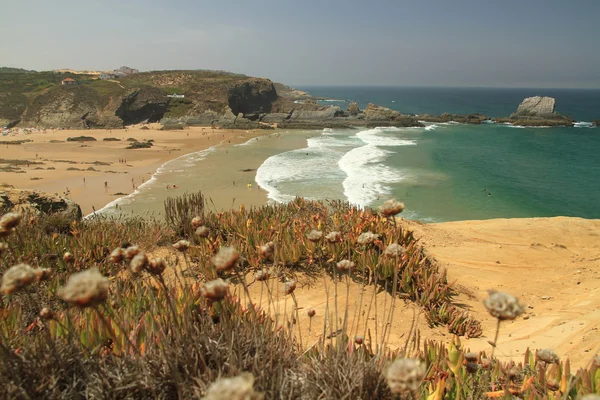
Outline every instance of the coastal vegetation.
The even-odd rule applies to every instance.
[[[62,214],[5,213],[0,219],[0,271],[2,275],[0,306],[0,379],[6,398],[206,398],[253,399],[426,398],[430,399],[487,398],[528,398],[573,399],[600,392],[600,358],[580,371],[571,371],[569,360],[560,360],[551,349],[527,349],[521,362],[501,362],[493,357],[495,341],[490,341],[490,352],[470,352],[458,337],[483,335],[481,325],[455,301],[455,291],[444,270],[426,256],[410,230],[394,217],[405,208],[401,202],[388,201],[378,210],[362,210],[339,201],[315,202],[299,199],[287,204],[221,212],[208,211],[201,192],[165,201],[165,220],[108,219],[95,216],[82,220]],[[403,347],[394,350],[387,346],[395,307],[404,300],[418,304],[430,325],[443,327],[454,335],[447,344],[421,340],[415,319]],[[393,300],[373,329],[366,329],[366,321],[379,316],[370,310],[351,325],[347,309],[337,309],[338,297],[343,297],[351,280],[362,286],[366,304],[376,292],[388,292]],[[328,275],[335,284],[325,286],[334,317],[320,326],[310,325],[316,311],[304,308],[295,295],[298,286]],[[484,304],[502,330],[502,321],[518,318],[523,310],[517,299],[505,293],[493,292]],[[316,343],[302,342],[302,325],[321,333]],[[282,297],[293,306],[290,314],[275,313],[277,299]],[[259,299],[249,293],[251,287],[265,293]],[[492,338],[497,332],[484,332]]]

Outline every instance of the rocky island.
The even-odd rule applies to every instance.
[[[506,122],[522,126],[572,126],[575,121],[569,117],[563,116],[555,112],[555,99],[551,97],[544,97],[536,96],[524,99],[522,103],[518,107],[516,112],[512,114],[507,118],[495,118],[494,121],[504,123]]]

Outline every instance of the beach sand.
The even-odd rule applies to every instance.
[[[85,215],[100,209],[110,202],[124,195],[132,193],[138,186],[149,180],[159,167],[169,160],[223,143],[228,145],[245,142],[251,138],[273,132],[260,130],[255,131],[225,130],[196,127],[189,127],[184,130],[166,131],[159,130],[160,125],[152,124],[147,131],[140,126],[116,130],[47,130],[46,133],[38,132],[26,135],[4,136],[1,140],[32,140],[20,145],[0,145],[0,159],[28,161],[32,163],[19,166],[25,173],[7,172],[0,172],[0,185],[9,185],[16,188],[40,190],[44,192],[63,194],[68,191],[67,197],[79,204]],[[265,204],[267,200],[266,194],[260,190],[249,191],[241,184],[237,193],[229,194],[245,200],[247,204]],[[127,138],[134,138],[138,140],[154,140],[153,147],[148,149],[125,149],[130,143]],[[86,142],[66,142],[67,138],[81,135],[94,137],[98,141]],[[121,141],[106,141],[102,139],[115,137]],[[0,168],[8,165],[0,161]],[[212,197],[218,204],[219,198]]]

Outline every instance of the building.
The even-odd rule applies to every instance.
[[[134,74],[139,73],[139,70],[131,68],[126,66],[123,66],[113,72],[120,72],[126,75]]]
[[[77,81],[74,79],[70,78],[66,78],[62,80],[61,84],[64,85],[77,85]]]

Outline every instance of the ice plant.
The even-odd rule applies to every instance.
[[[307,239],[312,242],[315,243],[321,240],[323,233],[322,231],[315,230],[313,229],[306,235]]]
[[[271,241],[265,244],[266,245],[259,246],[258,251],[260,258],[264,260],[271,260],[273,259],[275,246],[274,242]]]
[[[398,201],[394,199],[391,199],[384,202],[379,208],[381,214],[387,217],[392,217],[402,212],[405,208],[404,203]]]
[[[184,252],[188,250],[190,246],[190,245],[189,241],[185,240],[179,240],[179,241],[174,244],[173,243],[173,248],[181,252]]]
[[[202,238],[207,238],[209,235],[210,231],[208,227],[204,226],[201,226],[197,228],[195,232],[197,236],[201,237]]]
[[[357,243],[365,245],[373,243],[374,241],[378,239],[379,235],[376,234],[371,232],[365,232],[360,234],[357,240]]]
[[[337,270],[341,272],[347,272],[354,268],[355,267],[355,263],[349,260],[345,259],[340,261],[336,264],[336,266]]]
[[[27,264],[18,264],[9,268],[2,276],[2,282],[0,286],[0,292],[6,295],[9,295],[28,286],[35,280],[38,275],[36,270]]]
[[[406,250],[400,245],[396,243],[395,243],[388,245],[384,252],[385,255],[389,257],[398,257],[402,256],[405,252]]]
[[[426,372],[426,367],[420,360],[406,358],[402,359],[396,359],[387,369],[385,373],[385,378],[392,393],[416,393],[419,387],[422,382]]]
[[[559,359],[559,358],[555,352],[548,348],[540,350],[537,351],[537,357],[539,360],[544,362],[548,364],[558,363]]]
[[[341,241],[341,233],[337,231],[332,231],[325,236],[325,240],[330,243],[336,243]]]
[[[136,274],[141,272],[148,264],[149,261],[148,258],[144,252],[140,252],[131,260],[130,264],[130,268],[132,272]]]
[[[251,374],[246,372],[236,377],[228,378],[222,378],[212,383],[206,392],[203,398],[205,400],[220,400],[224,399],[233,400],[260,400],[264,398],[263,394],[255,391],[253,387],[254,383],[254,378]]]
[[[229,284],[225,281],[219,278],[218,279],[204,283],[200,290],[202,295],[204,297],[213,301],[220,301],[227,295]]]
[[[225,271],[231,269],[235,265],[239,258],[239,254],[237,250],[233,247],[221,247],[219,251],[213,259],[213,262],[218,272],[219,271]]]
[[[108,298],[109,280],[100,273],[98,269],[94,267],[70,276],[65,286],[58,290],[58,295],[61,299],[69,304],[83,308],[96,306],[104,301]]]

